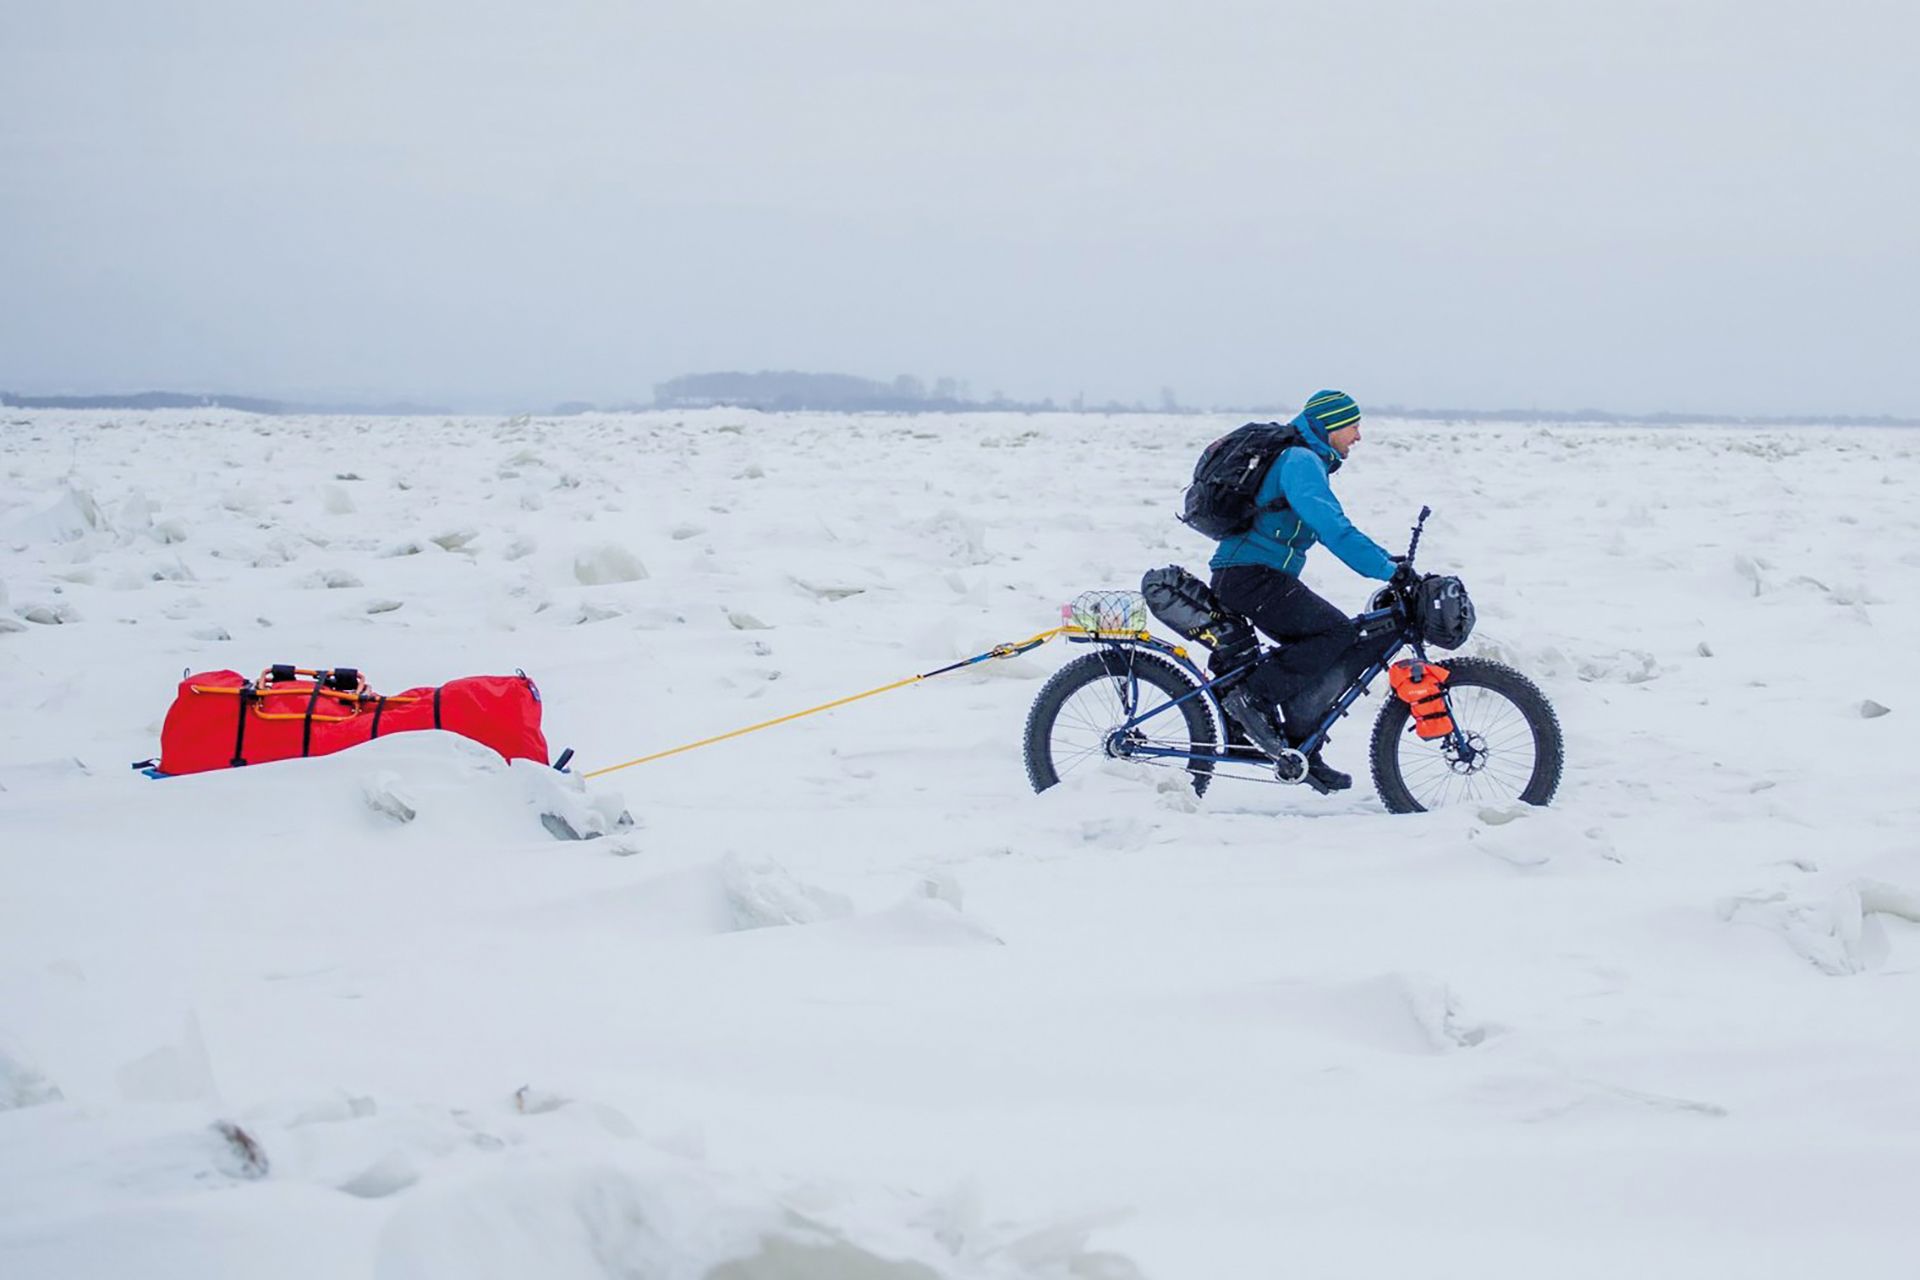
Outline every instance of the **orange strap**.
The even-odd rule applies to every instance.
[[[255,718],[268,721],[304,721],[310,719],[317,722],[341,722],[355,719],[359,714],[357,710],[352,714],[341,716],[314,715],[310,717],[305,713],[269,713],[257,707],[254,710]]]
[[[259,689],[247,690],[241,687],[215,687],[191,685],[189,691],[196,694],[208,694],[237,696],[248,692],[255,700],[275,696],[294,696],[311,697],[315,691],[311,685],[285,685]],[[358,694],[321,688],[318,695],[345,702],[382,701],[394,703],[410,703],[424,700],[417,697],[398,696],[361,698]]]
[[[266,721],[288,721],[309,720],[330,723],[352,720],[362,713],[362,702],[412,703],[424,700],[417,697],[397,696],[384,698],[372,697],[362,698],[360,694],[307,685],[278,685],[265,688],[221,687],[189,685],[190,693],[238,696],[246,694],[254,700],[253,714],[255,718]],[[307,711],[275,713],[265,710],[265,698],[276,697],[299,697],[310,700],[317,696],[352,705],[347,715],[309,715]]]

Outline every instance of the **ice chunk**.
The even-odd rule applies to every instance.
[[[1004,940],[990,927],[966,914],[944,898],[927,895],[927,883],[922,881],[899,904],[887,910],[855,917],[832,927],[845,932],[842,936],[860,943],[885,947],[904,946],[946,946],[1004,945]]]
[[[116,1081],[122,1093],[130,1102],[192,1102],[214,1098],[217,1092],[207,1051],[196,1016],[188,1014],[176,1042],[159,1047],[122,1067],[116,1072]]]
[[[1795,900],[1784,891],[1733,896],[1718,903],[1718,916],[1726,922],[1756,924],[1779,933],[1796,953],[1827,975],[1844,976],[1877,968],[1884,962],[1888,947],[1884,930],[1874,917],[1882,915],[1920,924],[1920,893],[1875,880],[1862,878],[1851,882],[1821,900]]]
[[[91,534],[112,531],[112,525],[89,491],[69,486],[50,507],[17,523],[8,533],[8,541],[17,546],[45,543],[63,544],[77,541]]]
[[[781,865],[769,859],[746,860],[730,854],[722,861],[721,872],[727,900],[737,929],[751,929],[813,923],[851,916],[854,907],[850,900],[840,895],[808,885],[793,878]]]
[[[1444,983],[1424,975],[1399,975],[1398,983],[1416,1025],[1431,1047],[1440,1052],[1478,1046],[1504,1028],[1474,1019],[1466,1014],[1452,989]]]
[[[134,537],[151,530],[155,506],[142,491],[135,489],[120,505],[114,522],[119,532],[120,540],[123,544],[132,541]]]
[[[222,1162],[222,1171],[233,1177],[249,1180],[265,1178],[270,1170],[270,1163],[265,1151],[254,1137],[238,1124],[228,1120],[220,1120],[213,1125],[213,1129],[225,1142],[225,1158]]]
[[[752,1180],[725,1177],[694,1161],[639,1147],[612,1159],[503,1163],[456,1180],[425,1179],[398,1202],[380,1235],[373,1270],[382,1275],[520,1276],[525,1275],[684,1277],[688,1280],[1041,1280],[1141,1280],[1142,1272],[1124,1257],[1088,1249],[1089,1235],[1104,1219],[1013,1225],[985,1220],[970,1202],[952,1208],[906,1192],[854,1193],[826,1184],[783,1196]]]
[[[23,607],[17,611],[20,617],[27,622],[42,625],[66,625],[81,621],[81,614],[68,602],[59,602],[53,605],[35,604]]]
[[[59,1089],[17,1051],[0,1042],[0,1111],[28,1107],[61,1100],[63,1095]]]
[[[79,757],[66,756],[11,764],[0,764],[0,790],[9,784],[19,789],[42,788],[92,776],[92,772]]]
[[[615,832],[629,830],[638,825],[618,793],[610,791],[588,792],[583,778],[575,774],[566,774],[534,761],[516,760],[510,764],[512,772],[521,779],[529,803],[537,812],[541,823],[556,839],[569,840],[595,839]]]
[[[601,585],[645,580],[650,574],[638,558],[623,547],[609,543],[581,550],[575,555],[573,568],[576,580],[584,585]]]
[[[371,809],[402,824],[410,822],[418,815],[418,805],[397,774],[391,771],[380,771],[363,779],[363,795]]]
[[[378,1113],[378,1104],[374,1098],[343,1093],[303,1107],[286,1121],[286,1128],[296,1128],[308,1125],[341,1123],[373,1116]]]
[[[945,903],[956,911],[964,910],[964,893],[956,877],[944,870],[933,870],[924,873],[915,888],[915,896]]]
[[[792,580],[801,590],[817,598],[830,602],[837,601],[864,593],[867,588],[849,585],[812,582],[795,576]]]
[[[197,580],[192,570],[177,556],[170,561],[159,562],[152,565],[145,573],[150,581],[192,582]]]
[[[389,1151],[338,1186],[338,1190],[361,1199],[379,1199],[395,1194],[410,1187],[420,1180],[421,1171],[410,1156],[402,1151]]]
[[[593,601],[586,601],[581,604],[579,612],[579,623],[584,624],[606,621],[624,616],[625,610],[616,606]]]
[[[989,563],[993,558],[986,546],[986,527],[982,522],[952,509],[944,509],[913,527],[913,531],[920,536],[928,553],[938,562],[977,565]]]
[[[1653,654],[1643,650],[1624,648],[1608,653],[1594,655],[1579,662],[1576,673],[1582,681],[1615,681],[1628,684],[1644,683],[1657,677],[1660,671],[1659,665]]]

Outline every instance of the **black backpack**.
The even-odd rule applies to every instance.
[[[1203,452],[1196,465],[1191,485],[1186,490],[1180,520],[1205,535],[1218,541],[1251,530],[1257,514],[1256,496],[1272,465],[1287,448],[1304,443],[1299,429],[1290,423],[1249,423],[1216,440]]]

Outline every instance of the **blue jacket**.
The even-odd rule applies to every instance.
[[[1266,475],[1256,499],[1260,509],[1251,531],[1221,540],[1209,564],[1213,570],[1242,565],[1264,565],[1298,576],[1308,551],[1316,542],[1323,542],[1344,563],[1361,575],[1381,580],[1390,579],[1396,567],[1385,550],[1352,525],[1330,487],[1329,476],[1342,461],[1317,426],[1304,413],[1293,419],[1307,443],[1285,450]]]

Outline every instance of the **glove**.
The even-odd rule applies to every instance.
[[[1389,581],[1389,585],[1397,590],[1406,591],[1418,582],[1419,576],[1403,556],[1390,556],[1395,565],[1395,569]]]

